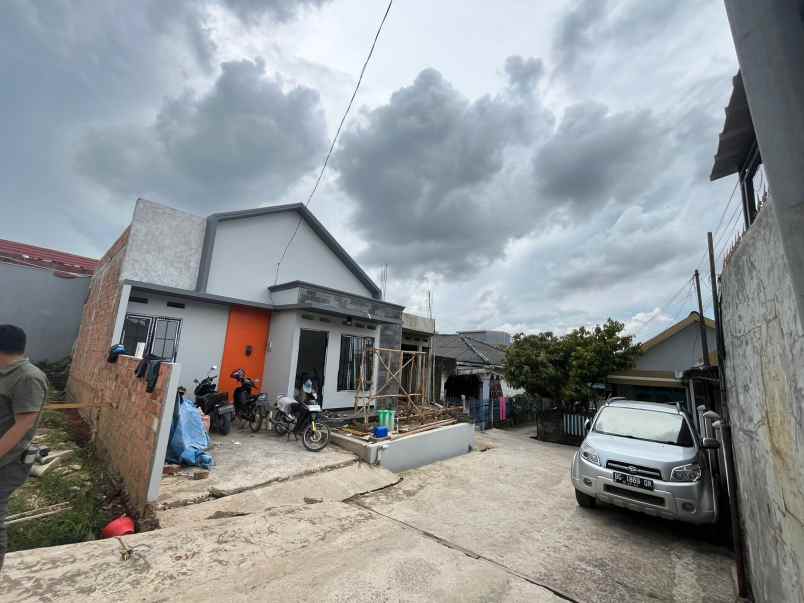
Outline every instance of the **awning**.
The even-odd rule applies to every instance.
[[[726,118],[722,131],[719,136],[719,142],[710,178],[713,181],[739,172],[745,164],[756,142],[756,137],[741,75],[739,71],[733,78],[733,90],[728,105],[725,109]]]

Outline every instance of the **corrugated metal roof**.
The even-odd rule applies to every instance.
[[[76,275],[91,276],[95,271],[99,263],[98,260],[41,247],[0,239],[0,261],[40,268]]]
[[[725,120],[723,129],[719,136],[718,146],[710,178],[713,181],[732,174],[738,173],[745,164],[755,142],[756,137],[740,71],[733,77],[733,89],[728,105],[725,109]]]
[[[477,365],[500,366],[504,363],[505,355],[504,350],[468,336],[459,334],[449,334],[447,335],[436,335],[433,340],[434,355],[441,357],[453,358],[458,362],[469,363]]]

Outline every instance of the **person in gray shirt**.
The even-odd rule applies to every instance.
[[[2,568],[7,545],[5,519],[11,494],[25,482],[30,471],[31,456],[26,453],[36,430],[41,412],[47,398],[48,386],[46,376],[24,356],[26,344],[26,336],[24,330],[12,325],[0,325],[0,572]]]

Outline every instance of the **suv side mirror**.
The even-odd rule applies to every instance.
[[[586,432],[589,432],[591,428],[592,424],[592,423],[591,419],[586,419],[585,423],[584,424],[584,428]]]
[[[713,438],[705,437],[702,441],[701,448],[707,450],[716,450],[720,448],[720,443],[717,439]]]

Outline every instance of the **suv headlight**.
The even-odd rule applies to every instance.
[[[592,448],[586,445],[581,447],[580,452],[583,459],[587,461],[596,465],[601,466],[599,456],[596,451]]]
[[[695,482],[701,480],[702,472],[700,465],[696,463],[693,463],[673,468],[671,475],[671,481],[684,482]]]

